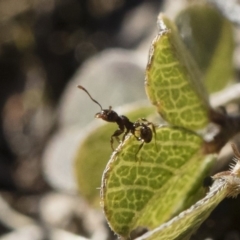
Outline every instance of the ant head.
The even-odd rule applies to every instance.
[[[101,112],[97,113],[96,112],[95,118],[100,118],[106,121],[107,121],[108,117],[109,119],[109,114],[110,116],[112,109],[111,111],[112,107],[110,106],[109,105],[109,109],[102,109]]]
[[[100,118],[108,122],[115,122],[118,117],[118,114],[117,113],[113,111],[111,106],[109,106],[109,109],[102,109],[102,111],[96,114],[95,117],[96,118]]]
[[[80,85],[78,85],[78,88],[81,89],[87,93],[91,100],[100,106],[101,110],[101,112],[97,113],[95,116],[95,118],[100,118],[106,121],[111,122],[115,122],[118,116],[116,112],[112,111],[112,107],[110,105],[109,109],[103,109],[99,102],[98,102],[94,99],[93,99],[89,93],[85,88]]]

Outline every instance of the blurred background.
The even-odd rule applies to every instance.
[[[99,69],[104,69],[104,77],[112,59],[121,61],[115,65],[128,69],[126,61],[132,63],[137,75],[144,80],[144,65],[147,60],[147,50],[137,68],[134,62],[136,58],[129,58],[128,50],[137,48],[155,29],[155,24],[161,4],[159,0],[64,0],[0,0],[0,103],[1,114],[0,139],[0,239],[70,239],[78,236],[93,237],[96,226],[91,224],[91,210],[84,214],[80,196],[77,193],[73,175],[72,164],[57,157],[53,156],[60,148],[45,151],[51,144],[53,135],[60,127],[77,124],[79,119],[83,126],[91,119],[98,110],[85,95],[76,88],[77,84],[86,84],[91,93],[102,90],[98,100],[109,105],[109,99],[103,96],[115,86],[115,82],[100,76]],[[145,97],[143,85],[138,82],[139,88],[142,88],[141,93],[132,99]],[[98,53],[110,48],[114,50],[106,53],[107,57],[102,56],[98,57]],[[84,95],[81,103],[71,95]],[[116,104],[120,104],[125,97],[119,94]],[[87,60],[87,70],[83,73],[82,66]],[[87,113],[85,102],[93,109]],[[95,234],[96,239],[102,239],[99,234]],[[72,101],[74,106],[75,111],[71,111]],[[103,85],[102,89],[97,88],[98,84]],[[133,101],[127,97],[125,101]],[[66,145],[63,151],[68,151]],[[84,117],[85,113],[91,117]],[[117,86],[116,93],[120,91]],[[53,231],[48,227],[53,227]]]
[[[82,131],[99,109],[85,94],[75,87],[79,84],[83,84],[103,106],[118,106],[147,98],[144,91],[144,74],[150,44],[156,31],[157,14],[163,9],[171,15],[184,1],[168,1],[164,3],[160,0],[0,0],[0,104],[1,114],[0,137],[0,240],[22,239],[26,240],[103,239],[117,239],[108,228],[101,211],[91,207],[79,193],[73,171],[73,153],[82,136]],[[224,226],[227,234],[216,239],[240,239],[239,230],[234,224],[240,219],[240,214],[233,219],[229,217],[223,224],[210,221],[205,225],[206,235],[214,228]],[[229,204],[225,202],[220,212],[227,211]]]

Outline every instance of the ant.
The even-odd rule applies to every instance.
[[[155,147],[156,145],[156,132],[155,127],[153,123],[149,122],[144,118],[142,118],[133,123],[126,116],[122,115],[119,116],[115,111],[113,111],[111,106],[109,106],[109,109],[103,109],[101,105],[94,99],[92,97],[89,93],[83,86],[79,85],[77,87],[82,90],[86,92],[92,101],[99,105],[101,112],[95,114],[95,118],[100,118],[108,122],[112,122],[117,124],[119,128],[112,134],[110,141],[111,147],[114,152],[113,144],[114,142],[114,137],[120,142],[119,136],[123,133],[122,142],[123,142],[125,138],[128,133],[132,133],[135,137],[137,140],[142,142],[135,156],[135,158],[145,143],[147,143],[151,142],[152,138],[152,131],[154,132],[155,140]],[[136,136],[136,131],[138,131],[139,129],[139,136]],[[148,126],[151,125],[152,129]]]

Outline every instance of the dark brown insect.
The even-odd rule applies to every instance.
[[[154,135],[156,136],[155,125],[154,127],[153,123],[147,121],[146,119],[142,118],[133,123],[127,117],[123,115],[119,115],[114,111],[113,111],[111,106],[109,106],[109,109],[103,109],[101,105],[94,99],[92,97],[86,89],[80,85],[78,85],[78,88],[81,89],[86,92],[93,102],[94,102],[99,105],[101,111],[95,115],[96,118],[100,118],[104,120],[104,121],[116,123],[118,125],[118,129],[112,134],[110,141],[111,147],[114,152],[113,144],[114,142],[114,138],[116,138],[120,143],[119,135],[123,134],[122,140],[123,142],[125,138],[128,133],[132,133],[135,137],[137,140],[142,142],[136,154],[137,157],[137,155],[145,143],[147,143],[151,142],[153,133],[151,132],[154,131]],[[136,133],[138,130],[140,134],[136,135]],[[149,126],[151,125],[152,129]]]

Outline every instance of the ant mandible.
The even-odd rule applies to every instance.
[[[126,116],[122,115],[119,116],[115,111],[113,111],[111,106],[109,106],[109,109],[103,109],[99,102],[96,101],[83,86],[79,85],[78,84],[78,88],[86,92],[92,101],[99,105],[101,112],[95,114],[95,117],[103,119],[104,121],[116,123],[117,124],[119,128],[112,134],[110,141],[111,147],[114,152],[113,144],[114,140],[114,136],[118,141],[120,141],[119,136],[124,133],[123,137],[122,138],[122,143],[128,133],[132,133],[138,141],[142,141],[142,142],[135,156],[137,157],[137,155],[145,143],[147,143],[151,142],[152,138],[152,130],[153,129],[155,137],[155,145],[156,143],[156,132],[155,127],[152,123],[147,121],[146,119],[142,118],[138,120],[134,123],[129,120]],[[139,136],[136,136],[136,132],[139,128]],[[151,125],[152,129],[149,126],[150,125]]]

